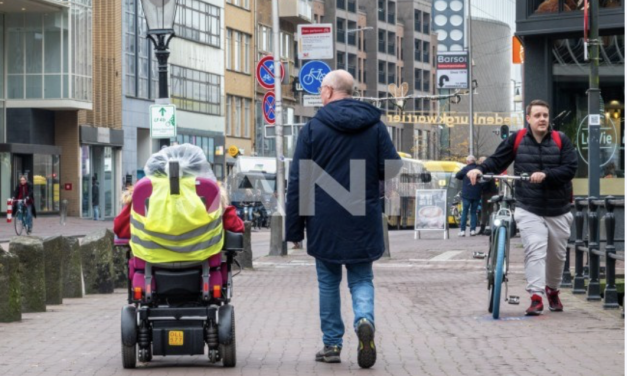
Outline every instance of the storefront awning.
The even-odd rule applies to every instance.
[[[16,143],[0,143],[0,152],[8,152],[14,154],[34,154],[57,155],[62,155],[62,150],[60,147],[52,145],[25,144]]]

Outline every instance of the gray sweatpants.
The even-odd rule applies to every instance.
[[[560,216],[552,217],[542,217],[520,208],[516,208],[514,215],[517,227],[520,231],[525,253],[525,271],[527,282],[527,291],[531,294],[544,294],[546,286],[558,290],[561,282],[566,253],[566,249],[573,217],[570,212]]]

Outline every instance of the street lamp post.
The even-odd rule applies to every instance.
[[[158,63],[159,79],[159,99],[169,98],[168,89],[168,67],[167,63],[170,54],[168,49],[170,41],[175,35],[173,27],[177,6],[177,0],[141,0],[148,28],[147,37],[153,42]]]
[[[367,30],[371,30],[374,28],[372,27],[365,27],[361,28],[351,29],[346,29],[345,32],[345,62],[344,66],[348,72],[348,34],[351,33]],[[357,79],[356,76],[355,79]]]

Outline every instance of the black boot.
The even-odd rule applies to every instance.
[[[486,226],[485,224],[481,224],[479,232],[479,234],[483,234],[485,230]]]

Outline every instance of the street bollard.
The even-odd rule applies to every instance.
[[[12,199],[8,199],[7,202],[7,223],[11,223],[12,221]]]
[[[68,201],[65,199],[61,201],[60,210],[60,224],[64,226],[66,224],[67,212]]]
[[[383,213],[382,216],[382,228],[384,241],[384,245],[385,249],[384,250],[383,257],[391,257],[389,243],[388,226],[387,217],[385,213]]]

